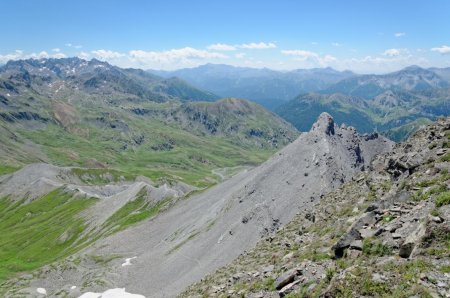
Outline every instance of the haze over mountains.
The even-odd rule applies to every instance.
[[[158,71],[150,70],[148,71],[165,77],[179,77],[195,86],[219,94],[224,97],[235,97],[248,99],[256,102],[270,109],[274,108],[302,93],[312,92],[321,90],[343,79],[356,75],[349,71],[340,72],[331,68],[301,69],[285,72],[277,71],[265,68],[261,69],[229,66],[230,65],[207,64],[194,68],[189,68],[172,71]]]
[[[330,68],[288,71],[283,72],[266,69],[258,69],[208,64],[199,67],[168,72],[160,71],[149,71],[165,76],[177,76],[200,88],[222,95],[246,98],[273,110],[285,119],[293,124],[301,131],[306,131],[322,111],[326,111],[334,115],[338,123],[346,123],[355,127],[362,132],[369,132],[377,130],[396,140],[400,140],[409,135],[422,125],[441,116],[450,115],[448,103],[450,96],[450,68],[436,68],[424,69],[417,66],[411,66],[396,72],[380,75],[360,75],[347,71],[340,72]]]

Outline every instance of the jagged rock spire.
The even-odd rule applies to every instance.
[[[333,117],[329,114],[325,112],[324,112],[322,113],[321,113],[317,120],[313,125],[312,127],[312,131],[321,132],[323,132],[328,135],[334,135],[335,133],[335,123]]]

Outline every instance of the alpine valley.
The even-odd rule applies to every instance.
[[[384,75],[362,75],[330,68],[300,69],[287,72],[212,64],[172,71],[161,71],[121,68],[96,59],[66,58],[12,60],[0,67],[0,296],[5,297],[311,297],[449,297],[450,150],[450,80],[450,69],[410,67]]]

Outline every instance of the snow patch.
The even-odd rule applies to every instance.
[[[135,256],[131,258],[126,258],[124,263],[122,263],[122,267],[123,267],[127,266],[132,265],[131,260],[135,259],[138,257],[136,256]]]
[[[88,292],[80,296],[79,298],[145,298],[145,296],[139,294],[135,294],[127,293],[124,288],[116,288],[114,289],[110,289],[102,293],[100,293]]]
[[[45,288],[38,288],[36,289],[37,293],[44,295],[47,295],[47,292]]]

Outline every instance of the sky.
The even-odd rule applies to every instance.
[[[0,0],[2,37],[0,45],[0,64],[19,59],[52,57],[59,58],[76,56],[87,59],[97,58],[122,67],[170,70],[212,63],[261,68],[265,67],[280,70],[288,70],[300,68],[331,67],[340,70],[348,69],[360,73],[384,73],[397,70],[413,64],[425,67],[450,67],[450,0],[380,0],[316,1],[286,0],[268,1],[260,0],[188,0],[146,0],[88,0],[67,1],[59,0]]]

